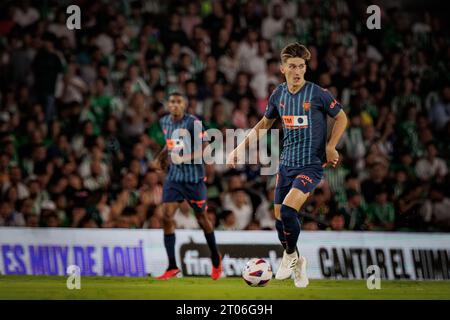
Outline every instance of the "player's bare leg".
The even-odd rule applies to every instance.
[[[211,274],[211,279],[216,280],[221,277],[222,269],[221,257],[218,251],[216,244],[214,232],[214,228],[209,218],[205,212],[203,213],[197,213],[196,216],[198,222],[204,232],[207,243],[211,253],[212,269]]]
[[[202,229],[205,233],[210,233],[214,231],[214,229],[211,222],[208,217],[205,213],[197,213],[196,216],[197,221]]]
[[[177,202],[173,202],[169,203],[163,203],[163,221],[164,239],[164,243],[166,250],[169,262],[168,268],[164,274],[156,279],[165,280],[175,276],[181,271],[176,265],[175,252],[175,225],[174,216],[175,212],[179,205]]]

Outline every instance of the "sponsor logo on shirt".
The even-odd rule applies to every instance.
[[[309,127],[308,126],[308,118],[306,115],[303,115],[299,116],[282,116],[282,119],[285,126],[287,128],[300,129]]]

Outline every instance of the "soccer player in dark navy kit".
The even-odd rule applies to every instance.
[[[168,279],[175,276],[181,271],[176,264],[175,251],[175,227],[174,214],[180,203],[186,199],[195,212],[197,220],[204,232],[207,243],[211,253],[212,267],[211,276],[213,280],[219,279],[222,271],[221,257],[217,249],[213,226],[206,213],[207,188],[204,181],[205,176],[202,158],[203,153],[202,138],[204,132],[201,122],[195,116],[185,113],[187,102],[185,97],[178,93],[172,93],[169,98],[168,107],[170,113],[160,119],[160,124],[164,134],[166,142],[165,147],[152,163],[152,168],[161,169],[161,164],[168,160],[170,164],[163,188],[163,218],[164,242],[169,262],[166,272],[157,279]],[[195,133],[200,143],[200,148],[194,148],[194,138]],[[195,125],[200,130],[195,130]]]
[[[228,156],[227,163],[232,168],[248,146],[250,139],[258,139],[260,129],[267,129],[271,127],[277,118],[281,118],[284,133],[283,144],[283,149],[278,170],[274,204],[278,236],[285,250],[281,264],[276,273],[276,280],[288,279],[294,272],[294,282],[296,287],[306,287],[309,282],[306,272],[306,259],[298,254],[297,243],[300,232],[300,222],[298,213],[310,194],[320,182],[323,176],[323,169],[328,163],[335,167],[338,162],[339,156],[336,146],[347,126],[347,118],[341,106],[328,91],[313,83],[305,81],[306,63],[310,58],[311,54],[306,47],[298,43],[294,43],[285,47],[281,53],[281,64],[280,69],[287,81],[278,86],[271,95],[264,116],[255,126],[243,142]],[[336,120],[327,143],[327,114]]]

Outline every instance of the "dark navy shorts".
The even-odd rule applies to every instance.
[[[163,186],[163,203],[176,202],[181,202],[186,199],[190,205],[196,213],[202,213],[206,211],[207,190],[206,185],[204,181],[200,181],[196,183],[188,182],[178,182],[166,180]]]
[[[306,194],[312,192],[320,182],[323,176],[323,167],[319,164],[314,164],[301,167],[287,167],[280,164],[276,178],[276,184],[274,200],[274,204],[283,204],[284,199],[292,187],[300,190]]]

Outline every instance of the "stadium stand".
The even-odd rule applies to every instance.
[[[148,165],[165,143],[158,121],[164,113],[167,93],[180,91],[189,98],[188,112],[198,116],[207,128],[251,128],[262,115],[271,92],[283,79],[278,68],[279,50],[289,42],[297,41],[309,46],[312,56],[305,78],[328,89],[340,100],[349,116],[349,126],[339,146],[342,159],[338,169],[326,168],[326,178],[305,205],[303,223],[304,230],[353,230],[450,231],[450,53],[447,17],[412,8],[390,7],[382,11],[382,29],[369,31],[365,25],[367,15],[363,1],[254,1],[225,0],[221,1],[84,1],[76,1],[82,11],[82,29],[70,32],[66,26],[66,5],[61,1],[1,1],[0,10],[0,226],[103,228],[160,228],[163,173],[151,170]],[[260,166],[242,166],[231,171],[220,165],[207,165],[208,212],[221,230],[274,229],[273,204],[274,177],[260,175]],[[176,215],[179,227],[196,228],[189,206],[183,206]]]

